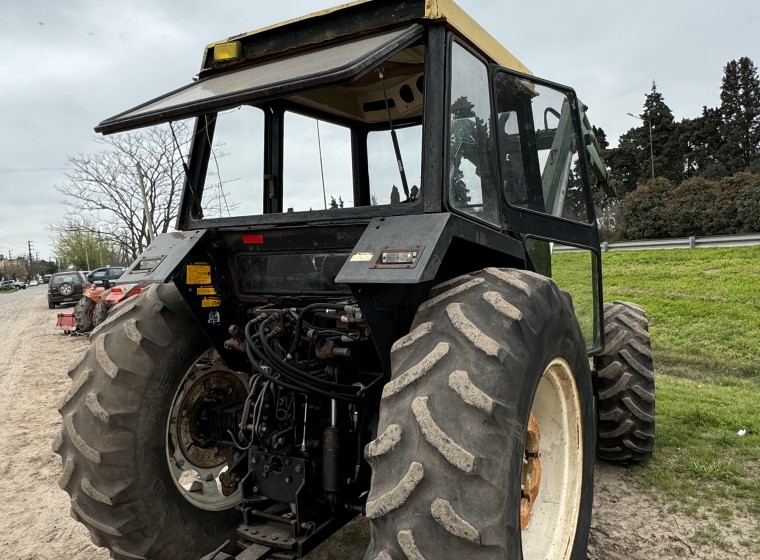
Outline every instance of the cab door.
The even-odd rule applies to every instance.
[[[503,230],[521,238],[532,268],[554,279],[561,288],[571,293],[579,322],[590,350],[595,351],[601,348],[601,317],[602,295],[599,237],[590,190],[590,177],[587,169],[585,145],[581,131],[577,97],[572,89],[500,68],[494,68],[491,76],[493,112],[497,149],[496,158],[501,191]]]

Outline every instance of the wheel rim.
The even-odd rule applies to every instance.
[[[68,284],[63,284],[59,287],[59,291],[62,295],[67,296],[72,294],[73,293],[73,289],[72,285]]]
[[[563,358],[552,361],[545,370],[537,389],[531,414],[537,425],[528,429],[526,437],[526,458],[523,462],[523,480],[532,480],[535,484],[536,470],[538,474],[538,491],[529,501],[530,515],[521,533],[524,560],[567,559],[571,555],[579,513],[582,484],[583,455],[582,442],[582,425],[579,392],[570,366]],[[538,461],[531,461],[530,453],[536,453]],[[523,496],[529,493],[523,481]],[[521,510],[525,509],[526,505],[521,504]]]
[[[240,488],[229,495],[224,495],[222,478],[227,469],[226,461],[228,447],[203,438],[198,432],[196,421],[201,406],[210,400],[224,404],[244,401],[247,395],[247,380],[245,376],[224,366],[215,350],[209,350],[190,367],[180,383],[173,399],[166,429],[166,459],[175,485],[185,499],[198,508],[210,511],[220,511],[234,507],[242,501],[242,492]]]

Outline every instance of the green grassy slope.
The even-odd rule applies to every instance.
[[[697,515],[708,513],[729,524],[734,515],[757,520],[760,515],[760,247],[685,249],[611,252],[603,256],[604,301],[620,300],[638,303],[647,310],[655,359],[657,394],[657,440],[654,460],[635,468],[634,473],[653,491],[670,496],[675,508]],[[554,261],[566,289],[587,281],[588,258],[576,253],[555,254]],[[760,551],[760,539],[748,539],[745,545],[752,553]],[[584,289],[574,288],[570,292],[584,294]]]

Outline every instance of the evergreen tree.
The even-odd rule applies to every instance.
[[[720,132],[721,124],[720,110],[714,108],[710,109],[705,106],[700,117],[692,119],[684,119],[679,126],[679,130],[684,151],[684,173],[686,177],[703,176],[712,179],[717,179],[726,175],[727,170],[717,157],[723,143]]]
[[[400,202],[400,196],[399,191],[396,185],[393,185],[390,197],[390,200],[391,204],[399,204]]]
[[[680,182],[683,177],[683,169],[682,165],[684,150],[679,138],[678,127],[671,110],[665,102],[662,94],[657,89],[656,84],[653,80],[651,91],[646,97],[641,118],[647,122],[642,123],[645,132],[648,136],[650,123],[652,128],[651,148],[647,142],[646,159],[650,159],[647,167],[648,173],[639,177],[640,182],[652,176],[651,149],[654,152],[654,176],[659,177],[664,177],[673,182]]]
[[[721,159],[727,170],[731,175],[749,168],[760,159],[760,83],[755,65],[748,57],[742,57],[738,61],[732,60],[725,66],[721,89],[721,131],[724,142],[720,153]]]
[[[642,167],[642,151],[646,149],[648,155],[648,130],[646,143],[643,144],[642,127],[631,129],[619,137],[618,147],[607,150],[605,159],[610,168],[611,176],[610,180],[621,200],[625,198],[627,194],[634,191],[639,183],[641,176],[649,170],[648,166]]]
[[[592,126],[592,131],[596,138],[597,142],[602,150],[603,152],[609,148],[609,143],[607,139],[605,131],[600,127],[599,128],[593,125]]]
[[[330,209],[335,209],[339,208],[338,203],[334,197],[335,196],[331,196],[331,200],[329,206]]]

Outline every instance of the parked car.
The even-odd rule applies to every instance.
[[[52,276],[51,274],[45,274],[42,279],[43,283],[47,284],[49,283]]]
[[[21,289],[25,289],[27,288],[27,284],[25,282],[18,280],[14,280],[13,282],[16,290]]]
[[[0,291],[8,291],[15,290],[14,282],[11,280],[5,280],[1,282],[0,283]]]
[[[29,287],[36,286],[39,284],[38,280],[34,279],[36,280],[31,280],[28,285]]]
[[[94,283],[99,286],[103,285],[119,278],[127,267],[121,266],[111,266],[107,266],[96,269],[86,274],[87,279],[89,283]]]
[[[48,285],[48,304],[50,309],[54,309],[57,304],[68,302],[76,302],[82,297],[84,289],[88,286],[88,282],[84,275],[79,271],[58,272],[52,276]]]

